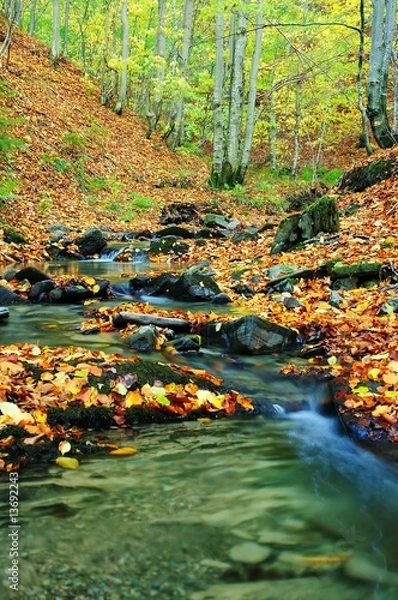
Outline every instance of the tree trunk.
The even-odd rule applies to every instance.
[[[240,155],[243,105],[244,95],[244,62],[247,39],[247,17],[242,11],[238,11],[235,16],[235,41],[233,51],[233,61],[231,67],[229,117],[226,144],[226,152],[223,164],[223,171],[224,183],[230,186],[234,186],[239,180]]]
[[[166,0],[158,0],[158,20],[155,47],[155,55],[157,62],[157,69],[153,107],[153,114],[149,106],[147,112],[147,117],[149,125],[149,129],[146,137],[149,138],[153,130],[155,130],[161,117],[163,104],[163,92],[165,77],[166,43],[165,23],[166,19]]]
[[[65,0],[64,17],[64,26],[63,47],[63,54],[66,58],[68,55],[68,47],[69,25],[70,4],[70,0]]]
[[[364,42],[365,44],[364,35],[365,23],[364,0],[360,0],[360,36],[358,56],[357,84],[358,102],[358,106],[361,116],[361,145],[365,148],[368,155],[372,155],[373,151],[370,143],[368,129],[368,118],[363,101],[363,92],[362,79],[363,71],[364,49]]]
[[[223,185],[222,172],[224,149],[223,101],[222,103],[225,64],[224,63],[224,14],[221,0],[218,1],[216,20],[216,49],[213,98],[213,155],[211,175],[209,181],[209,185],[215,189],[220,189]]]
[[[122,3],[121,17],[122,21],[122,64],[120,77],[119,96],[114,111],[120,115],[127,102],[127,63],[129,56],[129,44],[128,5],[128,0],[123,0]]]
[[[53,0],[53,11],[52,34],[51,61],[54,67],[59,60],[60,56],[60,0]]]
[[[396,28],[396,0],[373,0],[373,14],[370,59],[368,85],[368,100],[367,113],[375,140],[381,148],[389,148],[398,143],[398,136],[392,129],[389,122],[387,107],[387,99],[389,68],[392,56],[392,49]]]
[[[238,183],[243,183],[250,159],[254,133],[255,119],[255,108],[257,92],[257,79],[261,54],[263,27],[263,0],[258,0],[258,9],[255,27],[255,41],[249,80],[249,92],[247,110],[247,115],[245,136],[240,164],[238,170],[238,174],[237,179]]]
[[[181,78],[186,81],[188,70],[188,65],[190,52],[192,41],[194,14],[194,4],[193,0],[184,0],[183,30],[183,38],[181,50],[179,54],[179,73]],[[184,91],[181,90],[180,95],[171,114],[168,127],[168,132],[166,136],[167,145],[173,149],[182,145],[184,136],[184,112],[185,104]]]
[[[37,0],[31,0],[31,4],[30,8],[29,17],[28,31],[29,35],[33,36],[35,32],[36,22],[36,16]]]

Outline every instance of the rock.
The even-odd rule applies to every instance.
[[[333,306],[337,308],[344,302],[344,299],[342,297],[337,291],[333,290],[330,295],[329,299],[329,303]]]
[[[15,279],[21,281],[25,279],[29,281],[30,284],[34,284],[45,280],[49,280],[49,275],[34,267],[27,267],[18,271],[15,275]]]
[[[290,310],[300,307],[304,306],[304,305],[301,301],[296,298],[292,296],[288,296],[290,297],[286,297],[283,299],[283,303],[286,308]]]
[[[76,244],[80,252],[84,257],[88,257],[96,255],[101,253],[102,249],[106,246],[107,242],[106,238],[103,231],[95,227],[91,227],[84,232],[83,235],[75,239],[74,243]]]
[[[194,203],[182,202],[175,202],[169,204],[162,209],[160,216],[160,221],[161,225],[172,224],[189,223],[200,222],[199,214],[196,206]]]
[[[256,227],[249,227],[241,231],[234,233],[232,237],[231,238],[232,243],[237,244],[243,241],[250,241],[254,240],[258,237],[259,229]]]
[[[189,250],[189,245],[185,242],[180,241],[179,237],[173,235],[169,235],[163,237],[158,240],[152,240],[149,247],[149,252],[156,254],[160,253],[167,254],[173,253],[178,256],[182,256],[186,254]]]
[[[395,161],[392,159],[384,159],[380,158],[364,166],[356,167],[344,173],[340,180],[338,187],[338,191],[343,191],[360,192],[373,185],[388,178],[392,175],[395,165]]]
[[[336,200],[334,197],[324,196],[311,205],[300,214],[294,214],[283,219],[279,226],[271,247],[271,254],[275,254],[290,250],[302,243],[313,238],[320,233],[336,233],[339,229],[339,218]]]
[[[172,346],[177,352],[192,352],[192,351],[196,352],[200,350],[200,336],[196,335],[185,335],[187,336],[180,337],[174,340],[170,340],[168,343],[168,346]]]
[[[229,322],[212,322],[198,328],[198,332],[202,337],[202,343],[205,345],[220,347],[234,353],[257,354],[261,354],[270,353],[293,347],[298,345],[296,332],[269,321],[253,315],[249,315]]]
[[[34,284],[28,293],[28,297],[29,301],[34,302],[38,302],[49,301],[49,297],[48,295],[55,287],[54,281],[50,279],[45,279],[47,280],[40,281]]]
[[[194,233],[183,227],[177,226],[178,225],[173,225],[157,232],[156,236],[160,238],[171,236],[177,237],[185,239],[190,239],[194,237]]]
[[[3,320],[9,318],[9,309],[6,307],[4,307],[0,306],[0,320]]]
[[[213,213],[207,213],[204,218],[205,225],[209,227],[221,228],[222,229],[232,230],[237,228],[240,226],[240,222],[236,219],[229,219],[221,215]]]
[[[390,299],[382,305],[378,314],[381,315],[390,314],[388,313],[394,312],[394,313],[398,312],[398,297],[393,297]]]
[[[25,237],[14,229],[10,227],[3,227],[3,238],[4,242],[8,243],[21,244],[26,244],[28,243]]]
[[[12,280],[15,276],[18,271],[17,269],[13,267],[8,267],[3,273],[2,278],[8,282]]]
[[[180,276],[166,273],[155,277],[138,276],[130,281],[130,287],[132,291],[140,294],[152,296],[166,296],[173,299],[192,302],[203,301],[210,301],[216,296],[222,292],[212,276],[205,271],[202,267],[195,266],[190,268]]]
[[[80,285],[72,286],[68,286],[64,288],[58,287],[51,290],[48,295],[48,301],[56,303],[78,303],[92,297],[108,297],[109,286],[108,281],[103,280],[98,282],[99,292],[93,292],[90,288],[86,288]]]
[[[4,286],[0,285],[0,305],[4,305],[6,306],[17,303],[24,303],[27,301],[26,300]]]
[[[294,264],[278,264],[272,266],[264,271],[264,275],[271,280],[280,278],[295,272],[300,268]]]
[[[230,558],[235,562],[239,562],[247,564],[258,564],[263,562],[269,558],[272,553],[272,551],[269,547],[252,542],[243,542],[245,543],[238,544],[232,547],[228,553]]]
[[[154,325],[146,325],[139,328],[137,332],[134,333],[127,338],[127,346],[132,349],[142,352],[149,352],[155,350],[158,335],[156,329]]]
[[[232,301],[232,299],[225,293],[220,293],[216,295],[215,295],[211,301],[213,304],[222,305],[233,302]]]

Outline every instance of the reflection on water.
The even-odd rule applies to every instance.
[[[20,472],[19,488],[19,592],[8,590],[9,544],[8,480],[0,481],[1,494],[0,597],[42,600],[114,600],[155,598],[161,600],[394,600],[398,592],[398,555],[396,551],[398,520],[398,480],[395,468],[354,445],[337,431],[335,421],[308,409],[281,419],[228,420],[143,427],[136,431],[116,431],[101,435],[118,444],[136,445],[140,452],[132,457],[83,458],[77,471],[62,470],[55,465]],[[1,327],[2,342],[27,341],[42,344],[75,344],[121,351],[118,335],[84,336],[77,331],[82,317],[82,306],[11,306],[10,323]],[[298,386],[276,376],[276,357],[259,357],[235,360],[209,353],[191,360],[194,366],[204,366],[225,379],[227,385],[280,405],[283,416],[283,400],[316,405],[325,393],[324,386]]]

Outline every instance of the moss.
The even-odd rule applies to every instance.
[[[49,425],[52,426],[60,425],[69,428],[74,426],[83,429],[100,430],[104,430],[108,429],[115,424],[113,417],[113,412],[109,407],[94,406],[85,408],[69,407],[65,409],[53,407],[48,407],[47,420]]]
[[[24,244],[28,243],[26,239],[20,234],[12,228],[8,227],[4,229],[3,238],[6,243]]]
[[[23,439],[32,435],[26,431],[22,428],[16,425],[8,425],[2,429],[0,429],[0,439],[4,439],[10,436],[11,436],[16,440],[18,440]]]
[[[349,265],[335,264],[332,268],[330,273],[332,280],[338,279],[345,278],[357,277],[363,279],[374,279],[374,277],[379,278],[382,265],[378,262],[362,262]]]
[[[381,158],[363,167],[357,167],[345,173],[342,177],[339,186],[339,190],[345,190],[355,192],[360,192],[373,185],[388,178],[393,174],[394,162],[392,159],[381,159]]]

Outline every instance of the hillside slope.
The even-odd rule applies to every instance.
[[[98,102],[100,91],[76,66],[62,59],[55,70],[48,59],[48,48],[24,33],[16,32],[13,39],[8,70],[2,69],[2,79],[11,93],[7,99],[0,95],[0,111],[6,109],[8,118],[21,118],[21,123],[14,125],[8,135],[25,140],[25,149],[12,154],[12,170],[19,183],[15,198],[6,200],[1,216],[7,224],[16,228],[34,247],[48,236],[44,228],[59,221],[76,230],[95,224],[108,226],[114,230],[127,230],[126,222],[134,218],[134,227],[139,226],[140,216],[145,208],[145,220],[155,226],[161,208],[166,201],[177,200],[198,202],[209,198],[209,191],[205,189],[208,172],[206,164],[198,158],[170,152],[162,139],[156,136],[146,140],[146,126],[129,110],[118,116]],[[3,157],[0,163],[0,178],[4,179],[7,166]],[[0,248],[7,255],[7,248]]]

